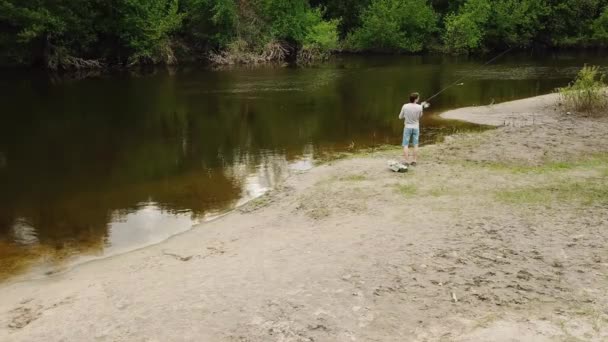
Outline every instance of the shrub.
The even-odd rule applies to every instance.
[[[575,112],[598,113],[608,109],[608,97],[606,93],[606,84],[598,66],[584,66],[579,72],[575,81],[563,88],[558,89],[562,101],[566,108]]]
[[[487,33],[485,43],[492,46],[506,45],[508,46],[515,45],[524,46],[529,45],[532,40],[539,31],[544,28],[544,22],[549,12],[549,8],[544,0],[501,0],[493,2],[492,13],[487,24]]]
[[[549,2],[551,5],[551,12],[546,21],[546,32],[542,32],[550,37],[552,45],[559,46],[580,46],[586,44],[590,37],[591,33],[589,29],[593,23],[593,19],[598,17],[601,12],[602,4],[603,0],[553,0]]]
[[[479,48],[483,37],[483,31],[478,23],[475,22],[472,15],[468,14],[464,15],[459,15],[449,14],[445,20],[446,30],[444,36],[444,42],[447,50],[453,53],[464,53]]]
[[[608,7],[606,7],[602,13],[600,17],[595,20],[592,25],[593,39],[599,41],[603,45],[608,44]]]
[[[350,49],[357,50],[400,51],[415,52],[422,51],[424,44],[437,29],[437,15],[429,4],[424,0],[374,0],[367,9],[363,11],[361,20],[362,25],[353,32],[347,39],[347,44]]]
[[[113,28],[124,46],[129,49],[129,64],[172,62],[174,58],[170,46],[169,35],[181,25],[182,15],[178,13],[178,0],[119,0],[120,5],[117,9],[116,21]]]
[[[97,37],[94,24],[101,16],[101,5],[90,1],[82,0],[0,0],[0,60],[7,64],[39,64],[49,67],[64,67],[56,61],[75,56],[84,56],[87,50],[97,43]]]
[[[445,19],[445,32],[443,38],[447,50],[454,53],[462,53],[477,49],[481,46],[485,32],[485,26],[489,19],[491,12],[491,7],[488,0],[468,0],[459,10],[458,14],[449,14]]]
[[[301,43],[305,38],[311,22],[310,6],[307,0],[263,0],[263,4],[261,12],[263,17],[269,26],[271,34],[274,39],[287,41],[293,43]]]
[[[203,50],[207,48],[225,48],[232,42],[237,34],[236,30],[238,21],[238,13],[235,1],[231,0],[185,0],[181,2],[180,12],[184,14],[184,21],[183,30],[196,48]]]
[[[323,20],[321,11],[318,9],[316,10],[311,10],[308,15],[309,19],[308,30],[303,40],[301,48],[298,53],[297,59],[299,63],[307,63],[312,61],[326,58],[331,51],[336,51],[339,47],[339,37],[338,30],[339,20],[331,20],[327,21]]]
[[[325,21],[323,20],[321,11],[317,9],[318,10],[311,10],[308,15],[309,17],[309,27],[303,41],[303,47],[308,48],[315,47],[327,51],[335,50],[338,49],[339,42],[338,31],[339,20],[333,20]]]

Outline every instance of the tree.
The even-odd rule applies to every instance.
[[[185,0],[181,2],[180,11],[184,16],[182,32],[184,36],[188,37],[189,43],[198,50],[213,49],[220,49],[224,48],[238,36],[239,18],[239,13],[237,5],[234,0]]]
[[[422,50],[426,41],[437,29],[437,15],[425,0],[373,0],[370,5],[363,13],[361,19],[361,27],[357,28],[348,39],[348,45],[356,50],[400,51],[417,52]]]
[[[594,19],[600,15],[602,9],[606,2],[603,0],[547,0],[550,9],[550,13],[547,17],[546,29],[543,33],[547,44],[561,46],[568,46],[581,44],[586,42],[591,35],[590,28]]]
[[[485,27],[490,17],[491,11],[490,1],[486,0],[469,0],[459,9],[458,14],[449,14],[445,19],[445,32],[443,37],[447,50],[454,53],[463,53],[480,48],[485,34]]]
[[[608,5],[603,11],[601,15],[593,22],[592,27],[592,31],[593,33],[592,38],[598,42],[603,45],[608,45]]]
[[[94,24],[99,18],[99,3],[95,1],[79,0],[0,0],[0,48],[3,52],[1,57],[6,63],[25,64],[41,64],[46,66],[59,67],[54,64],[59,56],[84,55],[88,49],[97,41],[97,36],[94,30]]]
[[[153,64],[161,62],[170,63],[175,62],[170,45],[170,34],[180,27],[183,15],[178,12],[178,0],[114,0],[113,5],[115,12],[115,20],[108,29],[113,34],[120,38],[120,43],[128,49],[128,64],[149,63]]]
[[[311,0],[311,5],[314,7],[321,7],[325,9],[324,13],[326,18],[332,20],[339,20],[339,32],[341,38],[345,38],[349,32],[360,26],[361,22],[360,18],[362,12],[366,9],[370,2],[370,0]]]
[[[490,18],[488,22],[484,45],[492,47],[502,48],[505,46],[527,46],[533,40],[537,33],[544,28],[544,22],[549,12],[549,8],[544,0],[500,0],[493,3]]]

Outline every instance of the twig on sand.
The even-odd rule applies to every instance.
[[[186,262],[187,261],[191,260],[193,257],[193,255],[188,256],[184,257],[177,254],[165,252],[163,252],[163,254],[169,256],[173,257],[178,260]]]

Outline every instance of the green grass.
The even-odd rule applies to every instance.
[[[458,187],[454,187],[449,185],[445,185],[445,183],[443,184],[438,186],[430,189],[428,192],[429,196],[437,197],[449,195],[456,195],[470,189],[470,186]]]
[[[362,181],[366,180],[366,177],[364,175],[356,174],[350,174],[352,175],[347,175],[338,179],[341,181]]]
[[[525,173],[529,173],[540,174],[564,171],[576,169],[604,168],[608,169],[608,153],[598,153],[578,160],[570,161],[572,162],[557,161],[547,162],[541,165],[526,165],[516,164],[494,163],[489,163],[483,164],[483,166],[492,170],[501,171],[518,174]]]
[[[551,185],[514,190],[502,191],[496,194],[497,199],[503,202],[513,204],[550,204],[556,202],[560,202],[587,205],[602,204],[608,204],[608,179],[600,178],[583,180],[581,181],[567,181]]]
[[[416,186],[415,185],[407,184],[405,185],[400,185],[397,187],[397,191],[401,194],[410,197],[408,196],[412,196],[416,194],[418,190]]]

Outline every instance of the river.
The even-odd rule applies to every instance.
[[[88,260],[129,251],[162,241],[207,220],[212,219],[267,191],[292,171],[309,169],[321,157],[338,152],[386,144],[400,144],[402,123],[396,118],[410,91],[419,91],[424,99],[463,76],[470,77],[436,98],[422,123],[422,144],[427,144],[455,131],[481,129],[473,125],[440,119],[437,114],[445,109],[473,105],[482,105],[543,94],[568,83],[583,64],[606,65],[606,59],[594,53],[559,53],[536,55],[513,52],[488,67],[479,68],[485,61],[477,58],[436,56],[341,56],[321,65],[301,68],[268,66],[213,70],[195,66],[97,75],[83,79],[31,71],[1,70],[0,95],[2,105],[0,135],[0,279],[40,277]]]

